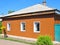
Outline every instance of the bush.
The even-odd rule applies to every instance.
[[[37,40],[36,45],[53,45],[51,38],[48,36],[39,36]]]

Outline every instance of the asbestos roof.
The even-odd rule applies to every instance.
[[[19,14],[28,13],[40,11],[52,10],[54,10],[54,9],[47,6],[45,6],[41,4],[37,4],[32,6],[31,6],[24,9],[19,10],[15,12],[8,14],[9,15],[14,15]]]

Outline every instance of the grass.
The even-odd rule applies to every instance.
[[[29,44],[33,45],[35,43],[33,42],[29,42],[22,40],[18,39],[20,40],[13,38],[1,38],[0,36],[0,39],[12,41],[18,42],[22,43]]]

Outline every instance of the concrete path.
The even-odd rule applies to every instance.
[[[5,40],[1,40],[0,38],[0,45],[30,45],[28,44],[22,43],[11,41]]]

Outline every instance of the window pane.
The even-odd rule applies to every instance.
[[[37,31],[39,31],[39,23],[37,23]]]
[[[10,25],[11,24],[7,23],[7,30],[10,31]]]
[[[21,23],[21,31],[24,31],[25,29],[25,23]]]
[[[24,31],[25,29],[25,23],[22,23],[23,29]]]
[[[36,31],[40,31],[39,28],[39,22],[35,22],[34,25],[34,29],[35,33]]]

